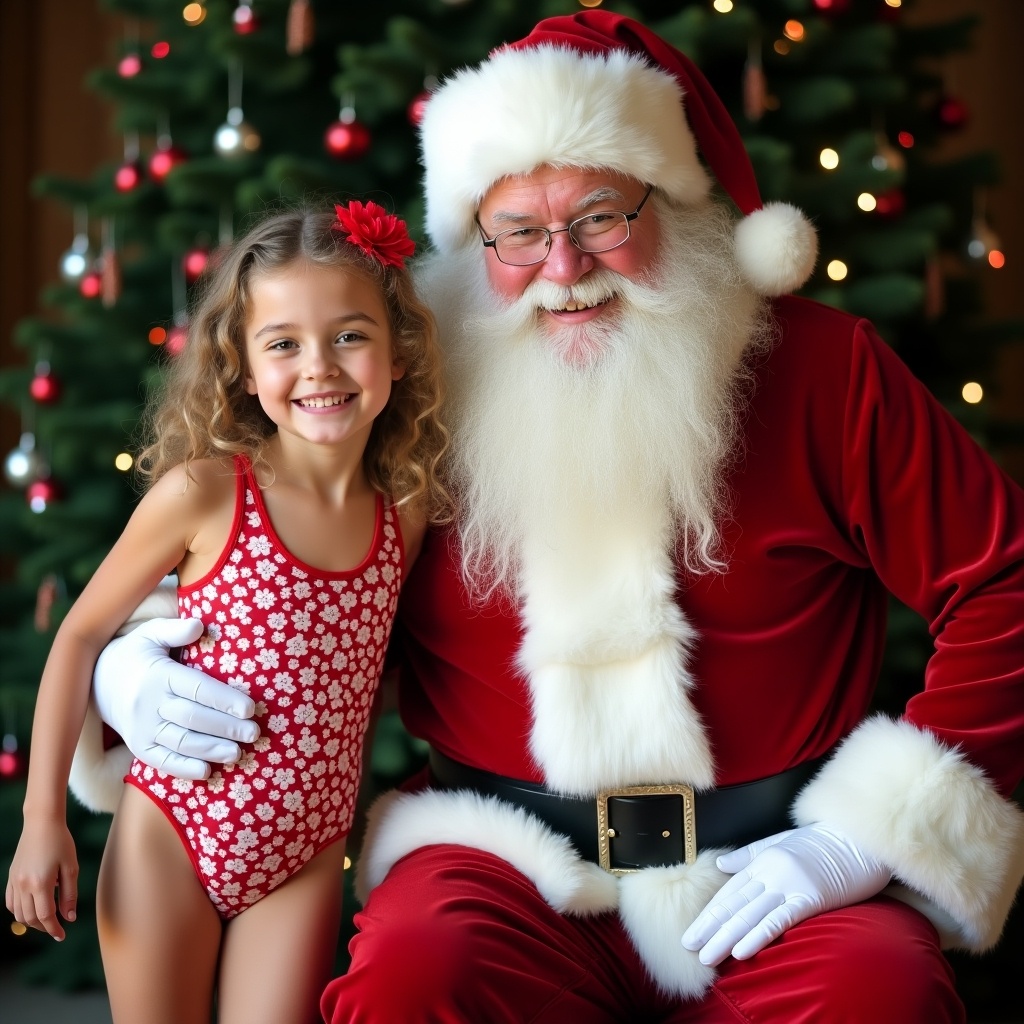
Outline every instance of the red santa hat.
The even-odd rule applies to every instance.
[[[737,262],[749,282],[762,294],[779,295],[801,286],[811,274],[817,253],[816,233],[803,213],[785,202],[762,204],[753,170],[736,126],[703,75],[687,57],[636,21],[607,11],[591,10],[542,20],[526,38],[496,50],[480,65],[459,71],[430,97],[420,127],[425,175],[426,227],[437,249],[444,253],[465,242],[476,233],[474,218],[480,203],[493,184],[508,176],[528,173],[542,165],[611,169],[656,186],[671,199],[686,204],[705,198],[715,179],[743,215],[735,234]]]

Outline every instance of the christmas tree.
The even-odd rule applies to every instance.
[[[577,0],[395,0],[379,9],[297,0],[220,0],[184,5],[168,0],[107,0],[123,29],[116,55],[89,80],[114,111],[124,159],[97,167],[88,181],[42,176],[36,190],[68,209],[75,229],[44,299],[46,314],[22,320],[15,335],[25,363],[0,375],[0,397],[20,418],[20,440],[4,461],[8,486],[0,495],[0,545],[14,572],[0,584],[3,732],[0,791],[5,866],[16,843],[34,692],[54,629],[124,525],[136,496],[132,467],[144,395],[182,342],[191,290],[213,252],[266,208],[307,198],[372,198],[401,213],[423,241],[415,126],[435,81],[508,39],[521,38],[542,17],[579,10]],[[1005,258],[984,206],[985,190],[998,183],[999,170],[990,153],[937,160],[942,140],[962,126],[970,113],[942,75],[943,61],[971,46],[974,18],[911,22],[899,0],[638,0],[632,4],[607,1],[602,6],[638,18],[697,61],[734,114],[755,165],[764,199],[787,199],[804,209],[818,226],[822,259],[803,293],[872,320],[918,376],[984,444],[997,451],[1020,440],[988,418],[984,392],[996,354],[1022,335],[1021,325],[984,319],[980,275],[998,273]],[[102,983],[89,911],[108,818],[88,813],[69,803],[82,869],[80,919],[59,948],[31,934],[14,943],[33,973],[69,987]],[[889,655],[878,707],[897,713],[919,681],[932,642],[915,616],[894,606]],[[372,789],[410,773],[423,754],[389,713],[375,739]],[[961,963],[961,987],[984,1008],[990,975]],[[985,963],[1005,971],[1007,942]]]

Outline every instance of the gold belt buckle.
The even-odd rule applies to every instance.
[[[685,863],[690,864],[695,863],[697,853],[694,796],[692,787],[684,784],[672,785],[641,785],[604,790],[597,794],[599,862],[601,868],[617,876],[635,872],[636,868],[612,868],[611,863],[611,842],[616,836],[609,823],[608,799],[616,797],[677,795],[682,798],[682,813],[680,827],[683,831],[683,844]]]

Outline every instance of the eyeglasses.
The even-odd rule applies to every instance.
[[[550,252],[552,234],[567,232],[572,243],[583,252],[600,253],[613,250],[630,239],[630,223],[638,217],[655,186],[650,185],[633,213],[613,212],[599,212],[578,218],[563,228],[553,229],[537,226],[516,227],[502,231],[492,238],[486,237],[477,215],[476,221],[484,246],[493,248],[499,261],[510,266],[528,266],[543,262]]]

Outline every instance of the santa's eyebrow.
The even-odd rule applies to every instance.
[[[602,186],[585,195],[575,206],[573,219],[584,214],[587,209],[599,203],[610,202],[621,204],[625,202],[625,196],[617,189],[610,186]],[[537,218],[532,214],[515,211],[498,210],[489,215],[489,219],[493,225],[505,224],[528,225],[537,224]]]

